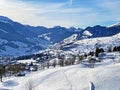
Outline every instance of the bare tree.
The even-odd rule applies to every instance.
[[[89,66],[90,68],[94,68],[95,62],[95,58],[93,58],[89,57],[88,62],[89,62]]]
[[[32,80],[30,78],[30,81],[29,79],[25,85],[25,90],[34,90],[34,85]]]
[[[46,65],[49,70],[50,65],[49,61],[47,61],[46,64]]]
[[[52,65],[55,69],[56,65],[56,60],[54,60],[54,63],[53,61]]]

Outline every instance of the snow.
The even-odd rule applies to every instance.
[[[84,36],[92,36],[92,34],[87,30],[86,29],[83,33]]]
[[[28,47],[22,47],[22,46],[18,48],[13,48],[9,46],[5,46],[3,47],[7,48],[4,52],[4,49],[1,53],[1,55],[4,55],[2,56],[6,55],[10,56],[14,55],[15,56],[28,54],[31,52],[25,52],[30,50],[30,48]]]
[[[10,41],[20,47],[24,47],[23,48],[28,46],[24,43],[17,41]]]
[[[0,29],[0,31],[4,32],[5,33],[9,33],[5,31],[6,30]]]
[[[78,35],[76,34],[74,34],[69,37],[63,40],[64,44],[66,43],[70,43],[74,42],[77,38]]]
[[[26,63],[24,64],[29,63],[30,65],[31,62],[35,63],[33,62],[37,62],[36,61],[32,59],[27,59],[29,60],[19,60],[16,62],[21,63]]]
[[[6,87],[17,86],[19,84],[13,80],[7,80],[9,81],[6,81],[2,84]]]
[[[120,26],[120,21],[112,25],[106,27],[108,28],[116,26]]]
[[[28,90],[29,85],[31,85],[34,89],[35,90],[119,90],[120,88],[119,84],[120,82],[120,63],[117,63],[116,60],[119,59],[120,59],[120,53],[118,52],[116,52],[114,53],[106,53],[105,56],[106,57],[110,55],[113,55],[114,57],[115,53],[116,53],[117,57],[116,56],[115,61],[111,61],[112,59],[104,59],[103,62],[99,62],[95,64],[95,68],[90,68],[84,65],[85,64],[72,65],[74,66],[61,67],[53,68],[42,70],[35,72],[30,73],[23,77],[18,77],[4,78],[3,83],[0,83],[0,90],[3,89],[21,90]]]
[[[116,46],[120,46],[120,33],[117,34],[113,36],[105,37],[93,38],[89,38],[81,40],[77,40],[73,38],[69,39],[69,38],[62,42],[63,43],[58,43],[53,46],[53,50],[55,54],[55,50],[57,50],[56,53],[67,53],[75,55],[81,54],[88,53],[92,51],[95,51],[96,49],[96,47],[103,48],[106,52],[108,49],[108,47],[111,47],[112,49]],[[67,48],[67,50],[62,50],[61,52],[60,47],[65,48]]]
[[[47,46],[50,45],[50,42],[47,41],[40,38],[36,38],[32,37],[34,38],[27,38],[29,37],[25,38],[30,41],[31,43],[31,41],[35,43],[37,43],[35,44],[42,47],[43,48],[49,47]]]
[[[38,36],[40,39],[40,37],[45,39],[49,41],[51,40],[51,38],[47,36],[51,34],[52,33],[46,33]]]
[[[1,39],[0,37],[0,45],[2,45],[4,43],[8,43],[8,41],[4,39]]]
[[[104,52],[102,56],[101,54],[102,60],[103,58],[102,62],[98,62],[95,64],[95,68],[89,68],[89,67],[85,65],[89,63],[84,62],[81,64],[64,67],[59,67],[41,70],[34,72],[29,73],[27,74],[23,77],[9,77],[3,78],[3,81],[5,82],[0,83],[0,90],[10,89],[11,90],[28,90],[27,88],[31,86],[32,88],[33,86],[34,90],[119,90],[120,88],[119,84],[120,82],[120,52],[112,52],[110,53]],[[86,39],[73,42],[75,40],[77,36],[75,35],[71,36],[71,39],[66,39],[65,38],[66,42],[72,43],[79,46],[76,47],[71,49],[71,51],[69,50],[68,52],[76,53],[81,52],[87,52],[95,50],[96,45],[97,45],[105,49],[108,46],[119,46],[120,44],[120,33],[111,37],[105,37],[89,39]],[[66,57],[67,58],[70,54],[66,52],[58,51],[55,50],[50,52],[51,53],[65,53]],[[35,62],[31,59],[29,60],[21,60],[17,62],[24,63],[28,63]],[[19,42],[12,42],[17,44],[18,46],[20,43],[23,48],[25,45]],[[58,62],[58,58],[55,58],[50,61],[51,64],[54,60],[57,62]],[[14,50],[7,47],[9,50],[8,54],[9,53],[12,53],[11,50]],[[16,52],[16,50],[19,50],[19,48],[13,51]],[[3,40],[2,40],[2,42],[7,42]],[[23,49],[22,53],[24,51]]]
[[[105,50],[110,46],[114,47],[115,46],[120,46],[120,33],[117,33],[119,34],[109,37],[105,37],[95,38],[89,39],[79,40],[75,42],[74,41],[74,45],[77,45],[77,47],[71,49],[72,52],[77,53],[82,53],[87,52],[85,53],[92,51],[94,51],[95,50],[97,45]]]
[[[1,56],[5,56],[3,55],[8,56],[19,56],[31,54],[35,53],[35,50],[31,50],[33,46],[31,46],[33,45],[29,46],[27,44],[17,41],[12,41],[8,42],[7,40],[1,39],[0,40],[0,45],[1,45],[6,49],[4,50],[0,50],[1,52]],[[9,43],[13,43],[13,44],[17,46],[15,47],[13,47],[9,46]],[[6,45],[3,45],[4,44]]]

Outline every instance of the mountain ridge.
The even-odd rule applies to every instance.
[[[9,54],[15,56],[17,56],[27,54],[31,54],[37,52],[37,51],[46,49],[49,45],[54,45],[52,44],[58,43],[64,40],[65,39],[70,37],[75,34],[77,35],[76,38],[77,40],[86,39],[83,36],[84,31],[88,30],[87,31],[92,34],[88,37],[86,38],[91,38],[102,37],[111,36],[116,34],[120,32],[120,25],[115,26],[111,27],[108,27],[97,25],[98,26],[88,27],[84,29],[78,28],[73,27],[67,28],[60,26],[56,26],[52,28],[48,28],[43,26],[36,26],[24,25],[18,22],[16,22],[8,18],[9,17],[0,16],[0,50],[0,56],[8,56]],[[24,53],[21,54],[22,50]],[[13,50],[14,51],[16,52],[14,54]]]

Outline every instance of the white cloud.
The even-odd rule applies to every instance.
[[[24,24],[36,25],[40,25],[50,27],[58,25],[61,25],[66,27],[75,26],[79,24],[80,23],[79,19],[75,18],[78,16],[76,14],[80,13],[84,13],[92,11],[91,9],[83,8],[63,8],[64,5],[67,5],[67,3],[59,3],[43,4],[43,3],[40,5],[34,5],[29,3],[29,4],[22,2],[12,2],[8,0],[3,0],[4,2],[0,4],[1,8],[0,6],[0,11],[1,15],[4,15],[9,17],[16,21],[21,22]],[[12,0],[14,1],[16,0]],[[46,7],[47,6],[49,7]]]
[[[24,2],[20,2],[20,1],[15,2],[15,0],[12,1],[12,2],[9,0],[2,0],[0,4],[0,14],[3,15],[4,15],[13,19],[14,20],[21,22],[25,24],[38,25],[50,26],[54,26],[57,22],[61,22],[62,24],[62,19],[61,21],[53,20],[49,19],[50,15],[49,17],[49,13],[52,13],[57,11],[57,9],[65,5],[67,3],[61,3],[57,4],[55,3],[47,4],[43,4],[43,3],[40,5],[34,5],[30,3],[28,4]]]
[[[117,20],[117,22],[120,18],[120,13],[119,8],[120,2],[119,0],[115,0],[115,2],[112,1],[114,0],[104,0],[95,2],[95,4],[98,8],[88,6],[84,7],[83,8],[80,4],[79,7],[75,7],[73,6],[69,7],[67,2],[61,3],[40,3],[36,4],[30,3],[26,3],[25,1],[11,0],[0,0],[0,14],[6,16],[7,16],[16,21],[20,22],[24,24],[37,25],[41,25],[45,26],[50,27],[58,25],[67,26],[65,27],[74,26],[80,26],[85,27],[89,25],[101,24],[101,23],[112,20]],[[69,5],[72,5],[73,0],[70,0]]]

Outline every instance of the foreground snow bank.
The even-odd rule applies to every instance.
[[[88,90],[91,88],[97,90],[119,90],[120,88],[119,84],[120,82],[120,63],[118,63],[112,64],[114,63],[107,65],[102,65],[102,67],[96,66],[96,68],[91,69],[81,64],[82,65],[73,65],[73,66],[51,69],[46,70],[42,71],[34,72],[25,76],[26,77],[14,77],[9,79],[3,80],[5,81],[1,84],[0,82],[0,90],[2,90],[2,88],[10,89],[15,90],[29,90],[29,88],[32,88],[36,90]],[[93,86],[94,84],[94,88]],[[90,84],[91,83],[93,84]]]

